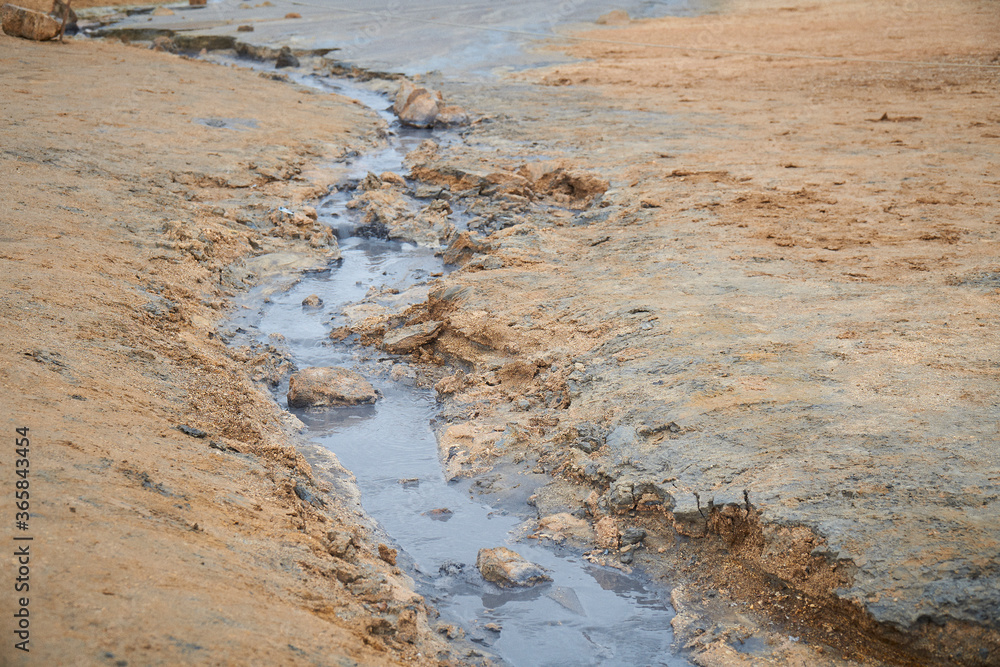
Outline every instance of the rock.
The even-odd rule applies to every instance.
[[[197,438],[204,438],[208,436],[207,432],[197,428],[191,427],[187,425],[178,425],[176,428],[187,435]]]
[[[153,10],[152,15],[155,16],[171,16],[175,14],[174,11],[166,7],[161,6]]]
[[[378,543],[378,551],[380,559],[389,564],[395,566],[397,562],[397,550],[389,547],[382,543]]]
[[[439,108],[437,115],[435,119],[435,124],[441,126],[448,126],[465,125],[469,123],[469,117],[466,111],[462,107],[455,105],[448,105]]]
[[[302,18],[301,14],[300,14],[296,12],[289,12],[283,17],[286,19],[297,19]],[[286,48],[288,47],[283,47]]]
[[[379,175],[380,181],[384,184],[388,184],[397,185],[403,187],[407,186],[406,180],[400,175],[390,171],[386,171]]]
[[[595,523],[596,542],[599,547],[607,549],[617,548],[619,543],[619,532],[615,520],[610,517],[604,517]]]
[[[418,86],[409,81],[404,79],[396,96],[393,109],[397,116],[403,124],[421,128],[432,127],[439,111],[439,95],[427,88]]]
[[[429,321],[423,323],[404,327],[390,332],[383,337],[383,347],[388,351],[395,354],[402,354],[410,352],[430,342],[440,334],[444,322],[436,321]]]
[[[546,581],[551,581],[544,568],[528,561],[515,552],[504,547],[500,547],[492,549],[481,549],[477,556],[477,566],[484,579],[505,588],[512,587],[530,587]]]
[[[309,407],[344,406],[374,403],[379,398],[371,384],[360,375],[347,369],[336,367],[315,367],[305,369],[293,374],[290,378],[287,396],[289,407],[298,408]]]
[[[239,25],[237,28],[237,32],[253,32],[255,28],[254,27],[253,25],[247,25],[249,24],[245,25]]]
[[[324,302],[317,294],[312,294],[303,299],[301,303],[302,307],[314,308],[318,308],[322,306]]]
[[[38,41],[44,41],[52,39],[59,35],[62,23],[43,13],[5,3],[0,9],[3,31],[8,35]]]
[[[172,53],[177,53],[177,48],[171,38],[167,36],[162,35],[155,37],[150,47],[153,51]]]
[[[353,536],[349,532],[330,530],[327,535],[329,542],[328,552],[335,557],[350,561],[354,559],[357,549],[357,545]]]
[[[278,53],[275,64],[275,68],[299,67],[299,61],[288,46],[283,46]]]
[[[471,260],[475,254],[483,253],[488,249],[487,245],[472,238],[468,232],[463,232],[451,242],[443,255],[444,264],[460,265],[464,264]]]
[[[609,506],[612,511],[621,513],[635,508],[636,503],[636,499],[633,493],[633,485],[630,481],[622,480],[618,480],[612,486],[607,495],[607,501]]]
[[[393,109],[397,116],[403,124],[415,127],[426,128],[436,125],[445,126],[466,124],[470,121],[467,114],[461,107],[453,105],[443,105],[441,93],[415,84],[409,80],[403,79],[395,99]]]
[[[621,542],[625,545],[637,544],[644,540],[647,535],[647,531],[640,527],[629,527],[621,534]]]

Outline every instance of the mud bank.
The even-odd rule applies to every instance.
[[[4,427],[13,440],[16,427],[30,428],[30,520],[18,536],[31,536],[29,653],[15,650],[10,639],[13,595],[4,598],[3,664],[387,664],[448,662],[451,650],[427,625],[428,610],[407,577],[379,556],[378,537],[358,504],[353,478],[329,455],[296,448],[280,411],[260,383],[275,373],[279,361],[267,348],[226,349],[215,330],[235,292],[268,273],[324,266],[339,253],[330,229],[317,226],[304,202],[317,198],[337,178],[335,158],[379,146],[382,121],[351,101],[220,67],[119,45],[94,43],[36,44],[0,35],[2,179],[0,340]],[[15,561],[7,557],[2,572],[12,583]],[[12,452],[3,482],[15,484]],[[15,531],[12,515],[3,530],[9,545]]]
[[[566,50],[587,60],[475,86],[433,79],[464,105],[488,114],[463,145],[412,156],[412,176],[450,188],[452,207],[472,212],[471,235],[452,257],[465,267],[442,280],[426,302],[399,317],[355,327],[374,346],[397,327],[443,321],[441,333],[414,357],[439,366],[435,379],[451,422],[440,430],[441,449],[451,475],[483,475],[504,465],[526,463],[564,479],[534,500],[543,518],[586,507],[592,522],[610,521],[618,532],[637,522],[659,536],[660,553],[639,550],[636,562],[690,575],[694,592],[677,591],[676,602],[698,619],[679,632],[704,665],[757,659],[987,665],[998,661],[998,495],[997,190],[997,17],[988,3],[881,4],[877,10],[838,1],[823,5],[737,6],[722,16],[646,21],[578,36],[596,40]],[[713,588],[736,600],[740,614],[721,620],[728,604],[712,606]],[[743,639],[758,632],[765,639],[746,651]],[[843,60],[780,58],[798,52]]]

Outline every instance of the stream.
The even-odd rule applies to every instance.
[[[511,665],[689,665],[672,647],[671,608],[667,591],[650,585],[641,576],[589,563],[577,549],[517,540],[524,523],[537,517],[525,500],[532,490],[548,482],[546,476],[523,471],[510,473],[520,486],[515,498],[488,504],[474,490],[474,480],[446,480],[434,431],[440,416],[434,390],[416,385],[406,363],[355,343],[331,341],[329,331],[343,322],[344,308],[363,299],[373,287],[391,299],[416,302],[426,298],[428,281],[449,271],[432,247],[354,236],[361,214],[345,207],[354,193],[350,186],[370,172],[406,173],[402,157],[429,136],[441,144],[462,139],[453,132],[402,129],[388,110],[389,100],[349,81],[311,75],[293,75],[294,81],[352,97],[379,113],[391,126],[389,146],[379,152],[351,158],[348,178],[316,206],[320,221],[335,229],[343,257],[323,271],[304,274],[287,291],[261,284],[244,297],[245,315],[231,326],[243,333],[237,343],[269,343],[280,334],[294,364],[300,369],[312,366],[342,366],[361,372],[384,396],[375,405],[350,408],[291,410],[308,428],[308,438],[332,451],[356,477],[365,511],[380,524],[401,551],[399,565],[417,581],[417,589],[441,614],[441,621],[462,627],[469,640]],[[482,579],[475,565],[478,549],[506,546],[548,569],[553,582],[526,589],[502,589]],[[324,301],[320,308],[304,307],[303,298],[315,294]],[[287,379],[275,397],[286,410]],[[457,210],[452,220],[460,227],[463,213]]]

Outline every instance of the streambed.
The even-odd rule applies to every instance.
[[[344,309],[373,293],[382,293],[396,308],[426,298],[428,282],[448,270],[434,249],[403,242],[357,237],[353,231],[362,224],[359,213],[346,207],[355,184],[370,171],[404,173],[403,156],[431,134],[427,131],[404,130],[387,114],[387,99],[350,83],[311,75],[297,81],[349,95],[380,112],[392,126],[390,145],[379,153],[354,157],[341,187],[316,205],[320,221],[336,230],[343,258],[323,271],[303,274],[291,288],[276,292],[273,285],[260,285],[247,295],[246,313],[234,326],[241,343],[280,341],[296,367],[343,366],[362,372],[383,395],[376,405],[352,408],[291,410],[308,428],[308,437],[333,452],[356,477],[365,511],[375,519],[401,550],[400,563],[418,583],[418,590],[442,613],[441,623],[458,625],[470,640],[512,665],[611,664],[688,665],[687,660],[672,651],[671,610],[666,589],[652,587],[641,576],[591,564],[578,549],[517,539],[537,513],[521,498],[548,481],[544,475],[517,471],[509,486],[521,486],[515,499],[488,504],[473,491],[473,480],[447,480],[443,471],[434,430],[440,415],[434,391],[416,384],[406,362],[350,342],[332,342],[329,331],[344,321]],[[506,546],[548,569],[553,582],[526,589],[505,590],[483,580],[475,566],[478,549]],[[302,305],[303,300],[314,293],[324,302],[317,308]],[[457,135],[434,133],[435,142],[458,141]],[[284,408],[287,379],[275,396]]]

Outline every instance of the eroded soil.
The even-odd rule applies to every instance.
[[[377,144],[381,120],[352,102],[241,72],[121,45],[77,42],[37,44],[0,35],[2,106],[2,300],[0,306],[4,427],[12,444],[16,427],[29,427],[31,516],[26,534],[31,535],[30,654],[15,651],[11,640],[12,594],[4,596],[3,664],[434,664],[449,651],[427,627],[427,610],[402,572],[379,558],[378,539],[359,507],[351,476],[333,458],[314,453],[311,467],[297,450],[264,384],[281,372],[281,359],[266,348],[228,350],[214,332],[235,289],[275,267],[253,257],[275,251],[292,267],[323,266],[337,254],[336,240],[315,225],[303,203],[325,193],[336,176],[333,159]],[[5,502],[4,539],[12,545],[13,508]],[[13,450],[5,455],[5,485],[14,485]],[[4,580],[12,581],[14,559],[4,558]],[[181,425],[205,432],[191,437],[177,429]],[[294,213],[275,216],[280,205]]]
[[[446,368],[438,386],[456,423],[441,430],[441,447],[453,474],[483,473],[501,462],[528,460],[584,488],[552,509],[573,509],[591,488],[590,518],[660,525],[665,553],[644,563],[669,563],[674,531],[683,537],[673,569],[693,555],[699,567],[680,567],[735,598],[756,621],[732,621],[727,632],[688,632],[698,661],[745,660],[733,640],[742,624],[780,628],[761,651],[779,661],[818,661],[786,639],[808,633],[847,659],[906,664],[995,664],[998,658],[998,403],[998,140],[997,91],[1000,21],[992,3],[845,3],[739,3],[720,15],[652,20],[574,35],[583,41],[559,47],[586,60],[527,72],[492,86],[439,81],[451,96],[487,116],[461,147],[412,155],[414,177],[448,186],[474,217],[461,271],[449,275],[426,303],[382,327],[432,320],[447,324],[421,357]],[[842,59],[781,58],[796,52]]]

